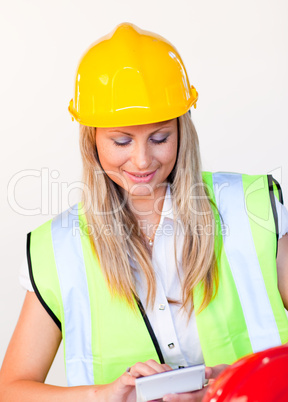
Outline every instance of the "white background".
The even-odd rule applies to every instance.
[[[162,35],[174,44],[183,58],[191,82],[199,92],[198,107],[192,114],[199,135],[204,169],[216,171],[231,171],[256,174],[272,172],[283,187],[284,199],[288,197],[287,120],[288,98],[288,2],[284,0],[146,0],[141,2],[134,0],[52,0],[48,1],[30,0],[0,0],[0,60],[1,194],[1,265],[0,278],[1,288],[0,317],[1,321],[0,364],[17,320],[24,294],[18,283],[18,271],[25,254],[26,233],[78,199],[77,183],[81,178],[81,164],[78,146],[78,126],[72,122],[67,110],[69,101],[73,95],[74,76],[78,60],[85,49],[99,37],[111,31],[117,24],[126,21]],[[49,375],[48,382],[65,385],[62,348]]]

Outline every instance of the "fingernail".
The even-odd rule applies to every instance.
[[[163,401],[165,402],[169,402],[173,400],[172,399],[170,395],[167,395],[163,397]]]

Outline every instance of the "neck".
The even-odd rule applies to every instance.
[[[158,188],[153,192],[154,193],[147,196],[134,196],[130,195],[128,201],[130,207],[139,224],[139,229],[148,240],[151,239],[150,242],[154,240],[154,236],[157,228],[159,224],[161,217],[162,210],[164,202],[167,186],[162,186]]]
[[[138,221],[147,219],[149,220],[154,217],[155,219],[158,215],[159,219],[160,219],[164,202],[167,187],[166,185],[158,188],[152,193],[146,196],[141,196],[129,195],[128,200],[129,205],[133,213]]]

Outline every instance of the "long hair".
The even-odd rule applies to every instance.
[[[153,306],[156,293],[156,282],[150,254],[145,241],[140,234],[138,223],[129,206],[124,194],[102,169],[95,144],[96,128],[80,125],[80,146],[83,164],[83,178],[84,186],[82,203],[86,206],[86,215],[91,243],[98,259],[105,279],[112,295],[124,298],[133,309],[135,308],[134,296],[137,295],[133,270],[129,262],[129,256],[135,259],[139,269],[143,272],[147,286],[147,303]],[[182,301],[183,307],[190,315],[193,310],[193,290],[200,282],[204,285],[204,296],[199,311],[206,307],[215,294],[213,282],[217,280],[217,270],[214,249],[214,236],[206,231],[196,232],[195,227],[214,227],[214,219],[209,199],[202,181],[198,137],[190,116],[186,114],[178,118],[179,125],[178,142],[178,153],[176,163],[168,179],[171,189],[173,208],[176,218],[180,218],[182,229],[184,233],[184,242],[182,254]],[[176,246],[176,229],[174,241]],[[175,251],[175,262],[177,267],[176,253]]]

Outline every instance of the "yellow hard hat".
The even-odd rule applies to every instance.
[[[182,115],[187,112],[192,105],[196,106],[198,94],[194,87],[190,85],[186,70],[180,56],[174,46],[161,36],[141,29],[131,23],[121,23],[112,32],[93,43],[80,60],[76,75],[75,94],[69,105],[69,112],[81,124],[94,127],[116,127],[151,123],[168,120]]]

